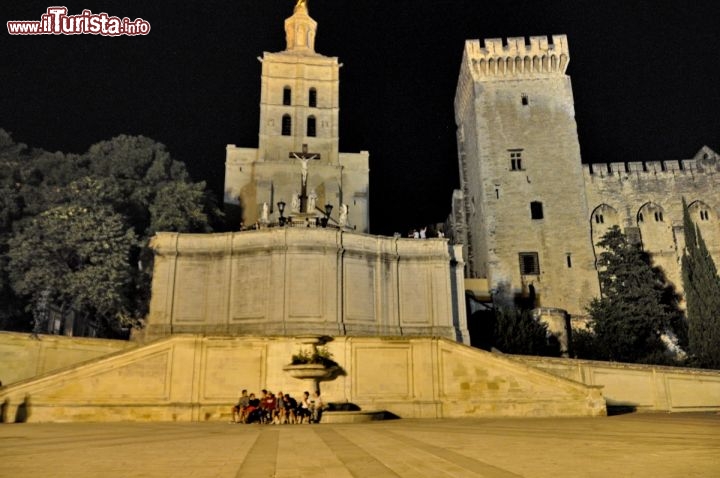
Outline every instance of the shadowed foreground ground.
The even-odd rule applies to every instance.
[[[705,477],[720,476],[720,414],[633,414],[603,418],[428,420],[399,420],[353,425],[235,425],[220,423],[4,424],[0,426],[0,477],[103,477],[174,477],[434,477]]]

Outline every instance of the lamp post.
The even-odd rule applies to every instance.
[[[284,226],[285,224],[286,219],[283,215],[286,204],[284,201],[279,201],[277,204],[280,215],[278,222],[280,226]]]

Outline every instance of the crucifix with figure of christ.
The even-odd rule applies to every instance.
[[[308,152],[308,145],[303,143],[301,152],[289,152],[289,158],[293,159],[297,159],[301,161],[301,178],[300,211],[308,213],[313,211],[307,211],[307,188],[308,162],[311,160],[320,160],[321,156],[320,153],[314,153]]]

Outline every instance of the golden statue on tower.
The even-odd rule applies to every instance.
[[[296,5],[294,8],[294,12],[298,10],[298,8],[303,7],[301,8],[307,9],[307,1],[305,0],[298,0]]]

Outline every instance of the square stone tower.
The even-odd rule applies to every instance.
[[[331,222],[336,221],[342,203],[347,205],[347,218],[342,222],[358,232],[369,232],[369,152],[352,153],[339,153],[339,70],[341,65],[336,57],[327,57],[315,52],[316,22],[309,16],[306,2],[298,1],[292,16],[285,21],[287,48],[279,53],[264,53],[262,59],[259,148],[245,148],[227,145],[224,200],[229,221],[247,226],[263,220],[263,205],[267,204],[267,220],[273,221],[279,217],[276,205],[281,201],[288,205],[284,216],[292,215],[293,199],[305,195],[302,212],[322,216],[325,203],[333,205],[335,213],[331,217]],[[310,204],[312,211],[306,209],[308,195],[313,197]]]
[[[455,106],[461,183],[464,223],[458,230],[463,231],[468,257],[467,277],[486,278],[491,291],[503,285],[510,286],[515,294],[534,298],[536,306],[562,308],[573,314],[584,314],[587,301],[599,293],[589,228],[589,215],[585,191],[570,78],[566,74],[569,57],[567,38],[562,35],[552,37],[552,43],[545,37],[517,38],[485,40],[482,46],[479,40],[466,41],[455,100]]]

